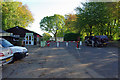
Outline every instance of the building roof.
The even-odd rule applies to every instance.
[[[11,28],[5,31],[15,34],[13,35],[21,35],[19,36],[23,37],[27,34],[25,33],[33,33],[35,35],[40,35],[38,36],[43,37],[39,34],[34,32],[23,28],[18,26]]]

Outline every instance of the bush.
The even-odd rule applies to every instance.
[[[48,33],[43,33],[43,37],[41,38],[44,38],[40,40],[44,41],[42,40],[47,41],[52,37],[49,33]]]
[[[68,33],[64,35],[64,41],[77,41],[77,38],[81,35],[74,33]]]

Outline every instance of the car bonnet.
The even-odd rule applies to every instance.
[[[14,47],[9,47],[12,49],[13,53],[20,52],[27,52],[27,49],[24,47],[16,46],[12,46]]]

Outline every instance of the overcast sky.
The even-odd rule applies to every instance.
[[[40,30],[40,26],[39,24],[41,20],[42,19],[47,16],[51,16],[55,14],[58,14],[63,15],[71,13],[75,13],[75,10],[74,9],[79,6],[80,6],[80,3],[86,0],[16,0],[19,1],[23,2],[23,4],[26,4],[32,13],[35,20],[34,20],[33,24],[30,25],[30,27],[26,28],[32,31],[34,31],[42,35],[43,33],[44,32]]]

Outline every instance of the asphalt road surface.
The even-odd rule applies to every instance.
[[[61,42],[59,46],[61,47],[65,47],[66,49],[69,53],[70,55],[71,53],[73,57],[74,56],[80,63],[85,64],[90,68],[94,70],[101,75],[107,78],[118,78],[118,72],[119,74],[118,67],[118,53],[120,53],[118,50],[120,50],[120,48],[116,47],[109,46],[105,47],[98,47],[84,46],[84,44],[81,46],[79,47],[82,49],[76,49],[76,47],[77,43],[75,42],[69,42],[68,47],[66,47],[66,43],[65,42]],[[56,47],[56,43],[52,42],[51,45],[51,47]]]
[[[117,78],[118,76],[118,48],[112,47],[104,47],[98,48],[87,46],[80,46],[81,49],[80,50],[76,49],[76,43],[69,43],[69,46],[67,47],[65,46],[65,42],[61,43],[60,42],[60,47],[56,47],[56,43],[52,43],[51,42],[50,47],[41,48],[37,46],[27,46],[27,47],[29,51],[30,55],[23,59],[15,62],[16,63],[10,64],[6,64],[8,65],[3,66],[2,71],[2,77],[5,78]]]

